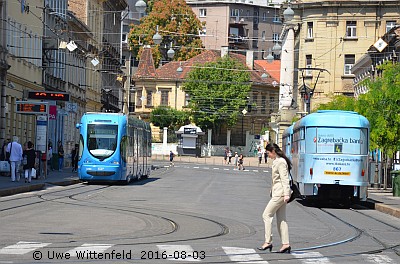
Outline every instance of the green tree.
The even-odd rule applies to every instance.
[[[378,67],[379,70],[382,70],[382,76],[378,77],[373,80],[366,80],[362,85],[366,86],[369,91],[365,94],[360,95],[357,104],[357,109],[359,113],[363,115],[369,120],[371,127],[371,139],[372,147],[377,147],[382,149],[386,154],[391,155],[400,148],[400,143],[400,88],[400,63],[394,64],[389,62]]]
[[[174,109],[168,106],[159,106],[155,108],[154,108],[150,115],[150,121],[152,124],[161,128],[166,127],[176,129],[183,125],[185,125],[189,123],[189,118],[190,116],[188,112]]]
[[[337,95],[332,98],[332,101],[329,102],[324,104],[320,104],[317,110],[338,110],[351,111],[355,111],[356,103],[355,97],[351,97],[343,95]]]
[[[150,121],[152,124],[161,128],[167,127],[169,128],[173,126],[175,119],[175,114],[174,110],[170,107],[164,106],[159,106],[155,108],[154,108],[150,115]]]
[[[183,61],[191,58],[201,53],[203,47],[202,42],[198,35],[200,30],[202,30],[202,24],[190,7],[186,4],[185,0],[156,0],[148,2],[148,15],[141,18],[139,25],[133,25],[128,38],[130,46],[134,56],[139,60],[144,45],[151,45],[156,68],[162,58],[167,58],[167,52],[170,47],[171,41],[174,47],[180,47],[174,49],[175,53],[173,60]],[[156,32],[157,24],[159,27],[159,34],[163,37],[161,45],[154,45],[153,36]]]
[[[378,67],[378,70],[382,70],[382,76],[372,80],[366,80],[362,85],[366,86],[368,90],[367,94],[360,95],[357,104],[357,109],[359,113],[363,115],[369,120],[371,128],[371,133],[370,137],[371,141],[371,147],[383,150],[384,158],[384,186],[386,189],[388,158],[393,156],[394,152],[400,149],[400,88],[400,63],[394,64],[389,62]]]
[[[220,58],[215,62],[207,63],[203,65],[199,65],[189,72],[188,76],[185,81],[183,89],[189,94],[190,98],[189,106],[191,110],[193,121],[202,128],[211,128],[215,131],[219,131],[216,128],[225,124],[230,127],[235,124],[239,115],[241,115],[241,111],[246,105],[247,97],[251,87],[250,80],[250,74],[247,70],[247,68],[235,60],[225,56],[224,58]]]

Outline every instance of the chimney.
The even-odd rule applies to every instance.
[[[246,65],[249,69],[253,70],[254,56],[254,51],[250,50],[247,50],[246,53]]]
[[[228,46],[221,46],[221,58],[225,56],[226,55],[228,55]]]

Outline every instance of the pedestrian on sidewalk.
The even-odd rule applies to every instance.
[[[238,170],[238,164],[239,166],[238,162],[239,156],[237,152],[235,152],[235,154],[234,159],[235,157],[234,162],[234,166],[235,168],[233,169]]]
[[[232,156],[232,152],[230,149],[228,152],[228,164],[231,164]]]
[[[243,167],[244,162],[244,158],[243,154],[240,154],[238,161],[238,169],[241,170],[245,170],[244,165]]]
[[[175,155],[172,151],[171,149],[169,156],[170,160],[170,166],[174,166],[173,159],[174,159]]]
[[[268,155],[266,149],[263,149],[264,161],[266,165],[267,163]]]
[[[62,141],[59,141],[58,150],[58,159],[59,171],[62,171],[64,159],[64,151],[63,146],[61,142]]]
[[[224,163],[226,166],[227,162],[228,152],[228,148],[225,148],[224,155]]]
[[[26,182],[30,183],[32,178],[33,170],[35,167],[36,152],[35,152],[33,143],[30,141],[28,141],[27,144],[27,148],[23,153],[23,165],[25,180],[25,184]]]
[[[50,168],[53,171],[54,170],[52,164],[52,158],[53,156],[51,143],[50,142],[48,146],[47,157],[47,177],[49,174]]]
[[[7,147],[7,152],[8,152],[10,156],[9,158],[11,170],[11,181],[13,182],[18,181],[20,180],[20,176],[18,172],[22,159],[22,155],[23,153],[21,144],[18,143],[19,139],[17,136],[13,136],[13,141],[8,144]]]
[[[74,157],[75,169],[74,167],[76,173],[77,171],[78,166],[79,154],[79,144],[75,144],[76,153]],[[115,148],[114,149],[115,151]]]
[[[10,140],[4,140],[4,142],[1,149],[0,157],[0,161],[4,161],[6,160],[7,150],[7,146],[10,142]]]
[[[268,144],[266,148],[269,158],[273,159],[272,172],[272,177],[271,198],[266,207],[262,215],[265,227],[265,241],[262,246],[257,249],[262,250],[272,250],[272,223],[274,215],[276,214],[278,231],[281,238],[282,245],[278,253],[290,253],[291,249],[289,242],[289,237],[288,226],[286,220],[286,205],[290,198],[289,172],[292,166],[290,161],[279,147],[277,144]]]
[[[258,157],[259,164],[261,164],[263,153],[261,149],[261,147],[258,147],[257,153]]]
[[[77,147],[78,149],[77,145],[79,144],[75,144],[75,145],[71,152],[71,162],[72,172],[75,172],[75,159],[76,161],[75,156],[78,154]]]

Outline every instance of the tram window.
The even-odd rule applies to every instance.
[[[84,144],[83,136],[81,134],[80,136],[79,144],[78,159],[80,160],[82,156],[83,152],[83,148]]]
[[[115,152],[117,146],[118,126],[116,125],[102,125],[92,124],[88,126],[88,149],[91,154],[95,157],[102,159],[109,157]]]
[[[306,136],[305,140],[306,144],[305,149],[306,147],[306,153],[317,153],[316,141],[317,129],[314,127],[310,128],[307,128]]]
[[[121,157],[124,162],[127,162],[127,143],[128,145],[127,137],[125,136],[123,136],[121,140],[120,149]]]

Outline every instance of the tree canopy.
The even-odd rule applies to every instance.
[[[172,108],[168,106],[157,106],[151,113],[150,118],[150,122],[157,126],[161,128],[165,127],[172,128],[178,126],[184,125],[189,123],[189,113],[185,111],[180,111]]]
[[[251,87],[250,80],[250,74],[245,66],[233,59],[227,56],[220,58],[215,62],[210,62],[203,65],[196,66],[190,71],[182,89],[190,96],[189,108],[190,107],[193,120],[197,125],[203,128],[215,128],[224,124],[231,126],[235,124],[242,110],[246,105],[248,93]]]
[[[134,56],[139,59],[144,45],[151,45],[156,68],[162,58],[167,58],[167,51],[169,50],[171,41],[175,52],[173,60],[183,61],[191,58],[201,53],[203,47],[202,42],[198,35],[202,28],[202,24],[190,7],[186,4],[185,0],[157,0],[148,2],[148,15],[141,18],[139,25],[132,25],[129,37],[129,44]],[[153,37],[156,32],[157,24],[160,27],[158,32],[162,37],[162,43],[156,46],[153,41]]]
[[[319,105],[318,110],[340,110],[351,111],[355,111],[355,107],[356,103],[355,99],[356,98],[343,95],[338,95],[333,97],[332,101],[328,102],[329,103],[321,104]]]
[[[369,120],[371,127],[371,142],[373,143],[373,147],[378,147],[384,150],[389,155],[391,155],[400,148],[400,88],[400,64],[398,63],[394,64],[389,62],[378,67],[382,72],[382,76],[372,80],[368,79],[362,84],[368,87],[368,92],[359,96],[356,107],[359,113],[363,115]]]

